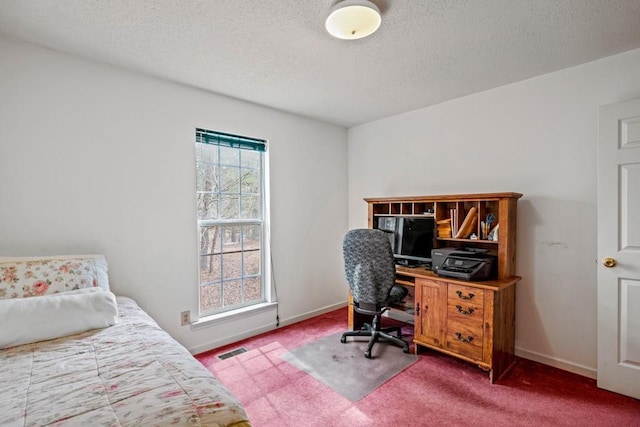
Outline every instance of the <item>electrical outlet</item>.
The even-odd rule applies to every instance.
[[[190,322],[190,312],[188,311],[185,311],[181,312],[181,325],[184,326],[189,324]]]

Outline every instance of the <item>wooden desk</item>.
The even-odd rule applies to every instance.
[[[414,301],[405,300],[405,307],[414,311],[414,339],[416,354],[421,347],[438,351],[471,362],[488,371],[492,383],[509,370],[514,363],[515,325],[515,284],[521,279],[517,275],[504,279],[477,282],[473,282],[441,277],[423,267],[411,268],[399,266],[396,269],[396,283],[413,289]],[[368,318],[355,312],[349,304],[348,316],[350,329],[358,329]],[[350,304],[353,299],[349,296]]]
[[[441,277],[423,268],[397,267],[396,282],[413,288],[414,300],[406,302],[406,308],[413,311],[416,350],[427,348],[448,354],[473,363],[490,372],[490,379],[493,383],[512,366],[514,361],[516,284],[520,279],[516,274],[517,201],[523,194],[512,192],[367,198],[368,228],[379,228],[380,221],[389,217],[422,217],[433,216],[435,223],[433,248],[480,249],[495,254],[496,274],[497,280],[477,282],[471,282]],[[364,319],[349,308],[349,328],[359,328]]]

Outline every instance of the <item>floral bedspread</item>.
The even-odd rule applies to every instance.
[[[18,346],[0,350],[0,426],[154,426],[177,425],[202,426],[250,426],[245,413],[236,398],[178,343],[174,340],[129,298],[118,297],[119,318],[115,325],[104,329],[90,331],[53,340]]]

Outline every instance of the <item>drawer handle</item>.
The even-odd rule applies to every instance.
[[[462,293],[463,292],[458,290],[456,293],[460,299],[467,300],[473,299],[475,295],[476,294],[470,293],[468,295],[468,296],[463,295]]]
[[[474,308],[469,308],[468,310],[464,310],[461,305],[456,305],[456,308],[459,313],[466,315],[470,315],[474,313]]]
[[[474,340],[472,336],[468,336],[467,338],[462,337],[462,334],[458,332],[456,332],[455,335],[457,340],[458,340],[465,343],[469,343]]]

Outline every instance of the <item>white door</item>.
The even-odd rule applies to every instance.
[[[640,399],[640,100],[599,107],[598,174],[598,226],[597,343],[597,381],[598,387]]]

